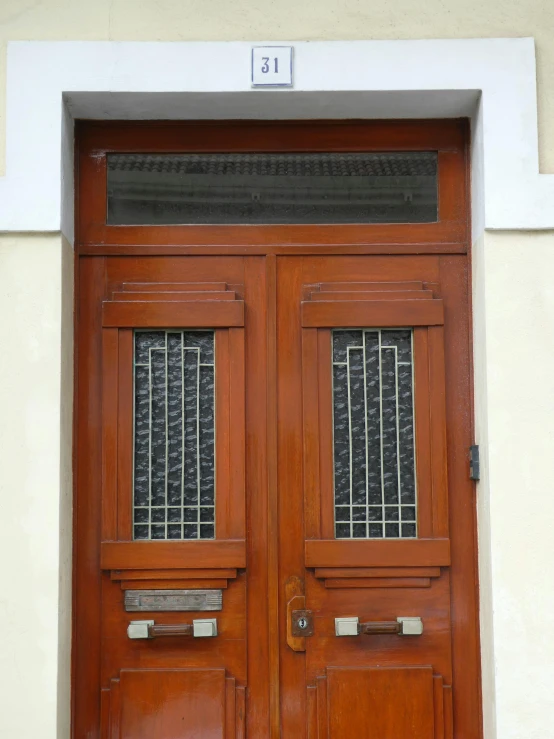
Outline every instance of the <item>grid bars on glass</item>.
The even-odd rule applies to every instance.
[[[341,329],[332,331],[335,538],[415,538],[417,534],[417,512],[414,437],[413,366],[413,329]]]
[[[215,392],[214,331],[136,330],[134,334],[134,448],[133,539],[211,539],[215,537]]]

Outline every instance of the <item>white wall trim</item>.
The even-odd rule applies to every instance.
[[[8,45],[6,152],[6,176],[0,179],[0,231],[62,231],[72,238],[72,117],[107,119],[279,118],[406,118],[472,116],[474,125],[473,158],[473,220],[475,237],[485,229],[554,229],[554,175],[539,175],[535,52],[533,39],[477,39],[460,40],[295,42],[295,86],[293,90],[251,90],[250,85],[250,43],[220,42],[155,43],[143,42],[13,42]]]

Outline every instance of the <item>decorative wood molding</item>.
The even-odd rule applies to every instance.
[[[450,540],[444,539],[363,540],[307,540],[305,544],[305,559],[307,567],[321,568],[382,567],[405,567],[411,565],[421,567],[437,567],[450,565]]]
[[[344,327],[372,327],[423,326],[442,325],[444,321],[443,301],[436,298],[425,282],[353,283],[337,282],[305,287],[305,298],[301,304],[301,319],[303,328]]]
[[[230,580],[236,579],[238,573],[236,569],[215,569],[137,570],[110,570],[110,580],[120,583],[122,591],[132,589],[145,590],[158,588],[177,589],[227,589]]]
[[[155,570],[151,569],[139,570],[111,570],[110,577],[112,581],[130,580],[134,581],[138,581],[154,579],[159,580],[170,580],[181,579],[196,580],[209,579],[214,577],[230,579],[235,579],[237,576],[237,570],[232,568],[226,569],[221,569],[217,568],[209,569],[165,569]]]
[[[330,589],[384,588],[428,588],[431,584],[431,578],[424,578],[413,577],[409,578],[331,578],[325,579],[325,588]]]
[[[112,292],[111,299],[102,303],[102,322],[104,327],[133,328],[203,328],[244,327],[244,301],[238,297],[236,290],[228,289],[227,283],[123,283],[120,287]]]
[[[378,588],[421,588],[430,587],[432,579],[441,577],[441,567],[427,567],[407,566],[405,567],[354,567],[348,568],[342,567],[316,568],[314,573],[316,578],[324,581],[325,587],[329,589]]]
[[[175,541],[164,541],[102,542],[101,547],[101,570],[146,570],[149,566],[154,569],[167,570],[171,569],[180,570],[186,569],[189,564],[192,570],[201,568],[214,569],[237,569],[246,567],[246,542],[242,540],[219,540]]]

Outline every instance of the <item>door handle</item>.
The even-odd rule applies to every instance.
[[[341,618],[335,618],[335,634],[340,637],[345,636],[371,635],[386,634],[394,634],[402,636],[420,636],[423,632],[423,623],[421,617],[399,617],[394,621],[380,621],[360,623],[358,617],[345,617]]]
[[[191,624],[157,624],[152,620],[130,621],[127,631],[127,634],[130,639],[150,639],[158,637],[179,636],[206,637],[213,637],[217,636],[217,619],[194,619]]]

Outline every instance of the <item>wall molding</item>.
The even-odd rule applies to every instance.
[[[533,39],[521,39],[295,42],[295,86],[293,90],[250,89],[250,42],[11,42],[8,46],[6,132],[6,176],[0,179],[0,231],[62,231],[72,241],[73,225],[73,119],[78,118],[112,119],[331,118],[409,118],[470,116],[473,122],[472,173],[473,231],[475,236],[487,229],[533,230],[554,228],[554,175],[539,174],[535,51]]]

